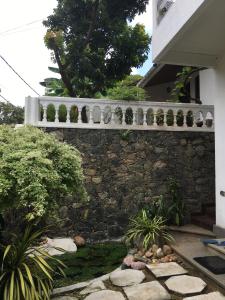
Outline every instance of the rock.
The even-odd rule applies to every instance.
[[[92,182],[96,184],[100,184],[102,182],[102,178],[100,177],[93,177],[92,180]]]
[[[135,249],[130,249],[128,252],[129,255],[133,255],[137,253],[138,251],[138,250],[134,248]]]
[[[160,259],[161,264],[162,263],[166,263],[170,262],[170,257],[168,256],[166,256]]]
[[[89,294],[103,290],[107,289],[106,288],[103,282],[101,281],[95,281],[93,282],[83,290],[80,293],[80,295],[85,295]]]
[[[146,264],[142,262],[138,261],[139,262],[132,262],[131,264],[131,268],[135,270],[141,270],[145,269]]]
[[[124,264],[129,267],[131,267],[131,265],[134,261],[134,256],[130,255],[126,257],[125,257],[123,261],[123,265]]]
[[[145,254],[146,259],[147,258],[151,258],[153,255],[154,254],[150,251],[147,251]]]
[[[156,253],[159,247],[157,246],[159,245],[153,244],[152,249],[151,247],[151,252],[152,250],[153,254],[157,254]]]
[[[172,252],[173,252],[171,247],[167,245],[164,245],[163,248],[163,252],[165,256],[172,254]]]
[[[102,291],[101,291],[93,293],[85,298],[84,300],[125,300],[125,299],[121,293],[109,290],[104,290]]]
[[[197,277],[196,277],[185,275],[181,276],[177,276],[169,278],[165,283],[168,289],[173,292],[177,293],[181,295],[189,295],[193,294],[200,293],[204,290],[207,285],[203,280]]]
[[[160,170],[167,167],[167,164],[164,162],[160,160],[158,161],[156,161],[153,166],[153,170],[155,171],[156,170]]]
[[[167,300],[171,299],[170,295],[169,294],[166,290],[160,283],[156,281],[151,281],[153,282],[149,282],[129,287],[124,288],[124,291],[128,299],[129,300]]]
[[[224,296],[219,292],[212,292],[212,293],[201,295],[194,296],[192,297],[184,298],[184,300],[225,300],[225,296]]]
[[[126,269],[128,270],[117,271],[119,272],[113,272],[110,276],[111,283],[117,286],[123,287],[141,283],[145,278],[145,276],[143,272],[136,270]]]
[[[150,264],[145,266],[157,277],[155,278],[170,277],[168,276],[182,275],[188,273],[187,270],[186,270],[178,264],[174,262],[170,262],[168,263]]]
[[[156,252],[156,256],[157,258],[161,258],[164,257],[164,254],[161,248],[159,248]]]
[[[77,246],[76,246],[71,238],[69,238],[53,239],[47,238],[47,243],[42,246],[41,248],[45,250],[48,254],[52,256],[57,255],[61,255],[65,252],[70,252],[72,253],[77,251]],[[60,248],[63,250],[61,251],[54,248]]]
[[[75,236],[74,239],[74,243],[75,243],[77,247],[81,247],[85,246],[85,239],[83,237],[79,236]]]
[[[95,176],[96,174],[96,170],[94,169],[86,169],[85,172],[86,175],[91,176]]]
[[[144,250],[139,250],[137,254],[137,256],[142,257],[144,254],[145,253]]]
[[[67,218],[68,216],[68,207],[66,206],[62,206],[59,210],[59,216],[62,218]]]
[[[138,261],[141,262],[146,263],[149,261],[147,259],[142,256],[136,255],[134,255],[134,261]]]

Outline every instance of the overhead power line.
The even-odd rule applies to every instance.
[[[30,22],[26,24],[17,26],[18,27],[11,28],[7,30],[0,32],[0,36],[1,35],[12,32],[13,31],[20,29],[24,27],[27,27],[36,23],[38,23],[44,20],[45,19],[41,19],[37,20]]]
[[[4,57],[0,55],[0,57],[7,65],[23,82],[36,94],[39,96],[41,95],[35,90],[35,89],[30,86],[31,85],[27,83],[22,77],[23,76],[20,76],[18,72],[8,63]]]
[[[4,100],[9,103],[11,101],[8,101],[5,97],[0,94],[0,97]]]

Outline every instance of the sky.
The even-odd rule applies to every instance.
[[[44,95],[44,88],[38,83],[44,79],[53,75],[48,70],[48,66],[54,66],[51,61],[50,52],[45,46],[43,40],[46,30],[41,23],[46,17],[52,13],[53,9],[57,4],[57,0],[22,0],[18,1],[12,0],[2,0],[0,6],[0,54],[30,85],[40,95]],[[25,97],[30,96],[36,96],[35,92],[26,86],[12,71],[0,57],[0,94],[15,105],[24,106]],[[151,0],[145,14],[136,17],[132,24],[139,23],[145,24],[147,30],[151,35],[152,25]],[[149,59],[140,70],[133,69],[133,73],[145,75],[151,66],[150,54]]]

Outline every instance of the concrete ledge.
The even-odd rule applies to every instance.
[[[213,227],[213,231],[215,235],[219,238],[224,238],[225,236],[225,228],[219,227],[221,226],[214,225]]]

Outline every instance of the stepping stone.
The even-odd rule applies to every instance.
[[[125,300],[124,296],[119,292],[117,292],[109,290],[105,290],[101,291],[93,293],[85,298],[84,300]]]
[[[136,270],[127,269],[125,270],[114,272],[110,275],[110,279],[113,284],[120,287],[130,286],[141,283],[145,278],[144,272]]]
[[[175,262],[169,262],[171,263],[167,263],[151,264],[145,266],[156,276],[156,278],[167,277],[186,274],[189,272]]]
[[[54,289],[52,294],[55,295],[59,295],[63,294],[77,290],[87,287],[90,283],[88,280],[87,282],[83,282],[79,283],[64,287]]]
[[[95,281],[93,282],[83,290],[79,293],[82,295],[86,295],[89,294],[103,290],[107,289],[106,288],[103,282],[101,281]]]
[[[172,299],[170,295],[166,290],[159,282],[155,281],[151,282],[149,282],[129,287],[124,288],[124,291],[128,299],[129,300],[167,300]]]
[[[225,296],[224,296],[219,292],[212,292],[212,293],[197,296],[185,298],[183,299],[186,300],[184,299],[188,300],[225,300]]]
[[[168,289],[181,295],[188,295],[193,294],[200,293],[204,290],[207,285],[203,280],[197,277],[196,277],[184,275],[182,276],[177,276],[169,278],[165,283]]]
[[[73,239],[69,238],[65,238],[53,239],[47,238],[47,243],[45,244],[41,247],[40,248],[45,250],[49,255],[53,256],[57,255],[61,255],[65,252],[75,253],[77,251],[77,247],[74,242]],[[55,248],[60,248],[63,250],[61,251]]]

